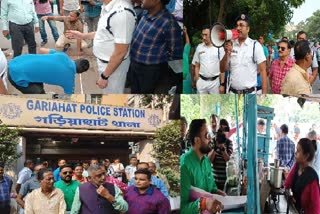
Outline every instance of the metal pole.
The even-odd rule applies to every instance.
[[[259,179],[258,171],[257,140],[257,129],[256,125],[257,117],[257,102],[256,95],[250,94],[248,95],[244,95],[248,97],[248,112],[247,110],[248,118],[248,136],[247,140],[248,150],[247,157],[248,161],[247,180],[248,178],[247,187],[247,201],[247,214],[260,214],[260,202]]]
[[[236,93],[234,96],[235,104],[235,108],[236,124],[236,133],[237,139],[238,155],[238,165],[239,169],[238,174],[238,190],[239,194],[241,190],[241,170],[240,172],[242,161],[241,161],[240,144],[239,127],[239,123],[238,112],[239,108],[238,110],[238,98],[239,98]]]

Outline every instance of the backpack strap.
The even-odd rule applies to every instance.
[[[253,47],[253,55],[252,59],[254,64],[256,64],[256,62],[254,58],[255,58],[255,52],[256,42],[257,42],[255,39]]]
[[[113,34],[113,32],[111,30],[110,21],[112,16],[114,16],[117,12],[118,11],[113,11],[115,12],[111,13],[107,20],[107,24],[106,29],[112,36]]]
[[[113,16],[118,12],[120,11],[118,10],[116,11],[115,11],[112,13],[110,15],[107,20],[107,24],[106,29],[110,34],[114,36],[112,30],[111,31],[110,21]],[[127,11],[133,15],[135,19],[135,22],[137,22],[137,18],[135,12],[131,9],[126,7],[122,8],[125,10],[123,11]]]

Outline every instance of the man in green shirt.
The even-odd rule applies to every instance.
[[[67,207],[66,211],[71,211],[71,209],[75,193],[77,188],[80,184],[78,181],[74,180],[72,180],[72,176],[73,170],[71,166],[72,165],[67,164],[60,167],[60,172],[61,180],[54,183],[54,187],[57,188],[59,188],[64,194],[64,199],[66,203]]]
[[[191,186],[196,187],[208,192],[217,194],[225,196],[226,194],[222,191],[218,189],[215,183],[211,167],[211,163],[207,156],[211,149],[209,145],[210,140],[210,136],[205,119],[196,119],[191,122],[189,129],[189,139],[191,143],[192,147],[188,152],[181,156],[180,162],[181,172],[181,213],[186,214],[198,213],[207,210],[211,213],[215,213],[220,211],[223,209],[223,205],[219,201],[212,198],[198,198],[197,200],[193,201],[190,200],[190,194]]]

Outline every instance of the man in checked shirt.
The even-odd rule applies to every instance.
[[[277,156],[279,160],[280,166],[285,167],[288,169],[291,169],[295,161],[295,145],[291,139],[287,136],[288,132],[288,126],[285,124],[284,124],[280,127],[281,131],[281,137],[277,142],[276,150]]]
[[[133,39],[131,43],[131,47],[130,56],[131,58],[130,71],[131,93],[144,94],[153,93],[159,81],[168,68],[168,61],[178,60],[182,59],[182,55],[183,51],[182,46],[181,29],[173,15],[169,13],[165,6],[170,0],[142,0],[142,9],[147,10],[143,15],[138,25],[133,34]]]

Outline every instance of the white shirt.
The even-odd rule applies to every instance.
[[[175,7],[175,8],[172,14],[176,17],[180,18],[181,20],[183,17],[183,0],[176,0]]]
[[[316,55],[316,52],[313,52],[312,48],[311,51],[313,55],[312,54],[313,58],[313,59],[311,67],[308,68],[308,73],[311,74],[312,74],[312,69],[314,68],[318,68],[318,63]]]
[[[316,51],[315,53],[311,48],[311,52],[313,55],[313,59],[311,67],[308,68],[308,73],[311,74],[312,74],[312,68],[316,68],[318,67],[318,63],[316,55]],[[294,52],[294,48],[293,46],[290,53],[290,58],[291,56],[294,60],[295,59]]]
[[[218,76],[220,75],[220,61],[223,57],[225,53],[223,48],[219,48],[219,49],[213,46],[207,46],[203,43],[199,44],[194,55],[193,62],[195,63],[199,63],[200,65],[200,69],[199,73],[203,76],[208,78]],[[220,51],[220,55],[219,57],[219,53]]]
[[[93,52],[96,57],[103,60],[109,61],[111,56],[114,51],[114,44],[130,44],[132,39],[132,35],[135,28],[136,16],[132,13],[127,10],[123,10],[126,8],[134,12],[132,4],[130,0],[113,0],[108,4],[102,6],[101,15],[98,23],[98,27],[93,41]],[[108,17],[115,12],[116,12],[109,20],[110,32],[106,29],[108,25]],[[126,59],[128,56],[130,51],[128,47],[128,51],[125,57]]]
[[[129,165],[125,167],[125,172],[128,173],[129,173],[129,180],[131,180],[134,176],[135,171],[137,170],[136,167],[137,166],[133,166]]]
[[[78,10],[80,9],[79,0],[64,0],[63,9],[69,11]]]
[[[4,54],[0,48],[0,79],[1,77],[4,84],[5,88],[7,88],[7,85],[5,80],[6,76],[7,64],[7,60]]]
[[[256,41],[255,45],[255,49],[254,60],[253,59],[253,52],[254,40],[248,37],[242,45],[239,44],[238,40],[233,40],[233,50],[229,59],[230,60],[228,63],[230,71],[230,81],[231,87],[237,90],[242,90],[251,88],[256,87],[257,83],[257,65],[267,60],[266,59],[263,49],[260,43]],[[252,62],[255,61],[256,63]]]
[[[19,173],[18,175],[18,179],[17,184],[23,184],[28,180],[31,178],[32,172],[28,167],[24,167]]]

